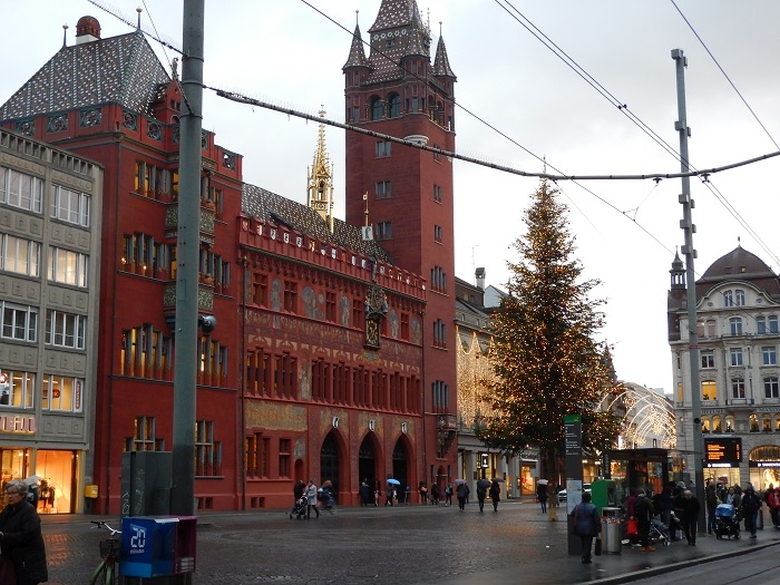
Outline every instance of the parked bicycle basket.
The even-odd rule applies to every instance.
[[[99,542],[100,555],[104,559],[112,555],[116,556],[118,552],[118,539],[106,539]]]

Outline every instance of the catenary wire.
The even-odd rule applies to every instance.
[[[715,57],[696,30],[681,10],[674,0],[670,0],[672,4],[707,53],[743,103],[767,136],[776,148],[780,149],[780,147],[771,134],[736,86]]]

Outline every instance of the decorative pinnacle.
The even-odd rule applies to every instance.
[[[141,27],[141,14],[143,10],[142,9],[139,5],[136,9],[137,15],[137,28],[140,29]]]

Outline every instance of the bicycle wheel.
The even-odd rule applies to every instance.
[[[107,564],[103,561],[102,561],[95,570],[90,578],[89,585],[105,585],[105,574],[108,568]]]
[[[116,564],[107,564],[106,571],[104,585],[115,585],[116,579],[117,569]]]

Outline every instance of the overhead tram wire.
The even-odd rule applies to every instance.
[[[691,23],[679,7],[674,0],[670,0],[676,10],[732,88],[775,147],[780,148],[778,144],[739,90],[725,71]],[[739,223],[744,226],[747,231],[756,241],[763,250],[776,262],[780,265],[780,259],[769,247],[744,218],[739,213],[715,185],[705,179],[704,184]]]
[[[727,81],[767,136],[776,148],[780,149],[780,146],[771,134],[736,86],[728,75],[690,22],[681,10],[674,0],[670,0],[672,4],[696,38],[710,57]]]
[[[385,140],[428,151],[499,171],[526,177],[543,178],[555,181],[570,180],[620,214],[626,216],[622,211],[592,191],[576,182],[583,180],[633,180],[679,178],[685,176],[709,176],[725,170],[759,162],[780,155],[779,151],[720,167],[686,173],[658,173],[638,175],[565,175],[552,165],[465,107],[453,100],[453,104],[536,159],[559,172],[558,174],[527,172],[507,166],[451,152],[435,147],[429,147],[413,143],[391,136],[382,134],[297,111],[289,108],[284,108],[232,92],[204,84],[204,89],[214,90],[219,97],[284,113],[290,116],[297,117],[356,132],[368,134]],[[100,8],[131,27],[136,27],[131,19],[119,12],[115,7],[98,0],[87,0],[92,4]],[[183,51],[172,41],[164,38],[155,30],[154,34],[141,27],[137,27],[150,38],[167,47],[183,55]],[[353,35],[351,31],[317,8],[306,0],[300,0],[305,4],[348,34]],[[660,242],[634,219],[634,223],[660,244]],[[623,105],[617,107],[626,114],[627,107]]]
[[[524,15],[508,0],[503,0],[507,6],[503,5],[500,0],[494,1],[547,48],[576,73],[589,85],[639,127],[668,153],[673,155],[678,160],[682,160],[681,155],[665,141],[572,58]],[[703,179],[704,184],[733,218],[751,234],[762,249],[775,259],[778,259],[761,238],[728,201],[724,195],[710,182],[706,171],[699,174]],[[777,148],[780,148],[757,117],[730,79],[675,3],[671,0],[673,4],[715,63],[751,112]],[[506,7],[508,6],[524,21],[521,21]],[[690,168],[696,169],[690,162],[686,161]]]
[[[669,144],[646,124],[622,101],[615,96],[599,82],[535,25],[508,0],[503,0],[506,6],[499,0],[494,0],[499,6],[565,64],[579,76],[598,93],[603,97],[668,153],[679,159],[680,155],[673,146]]]

